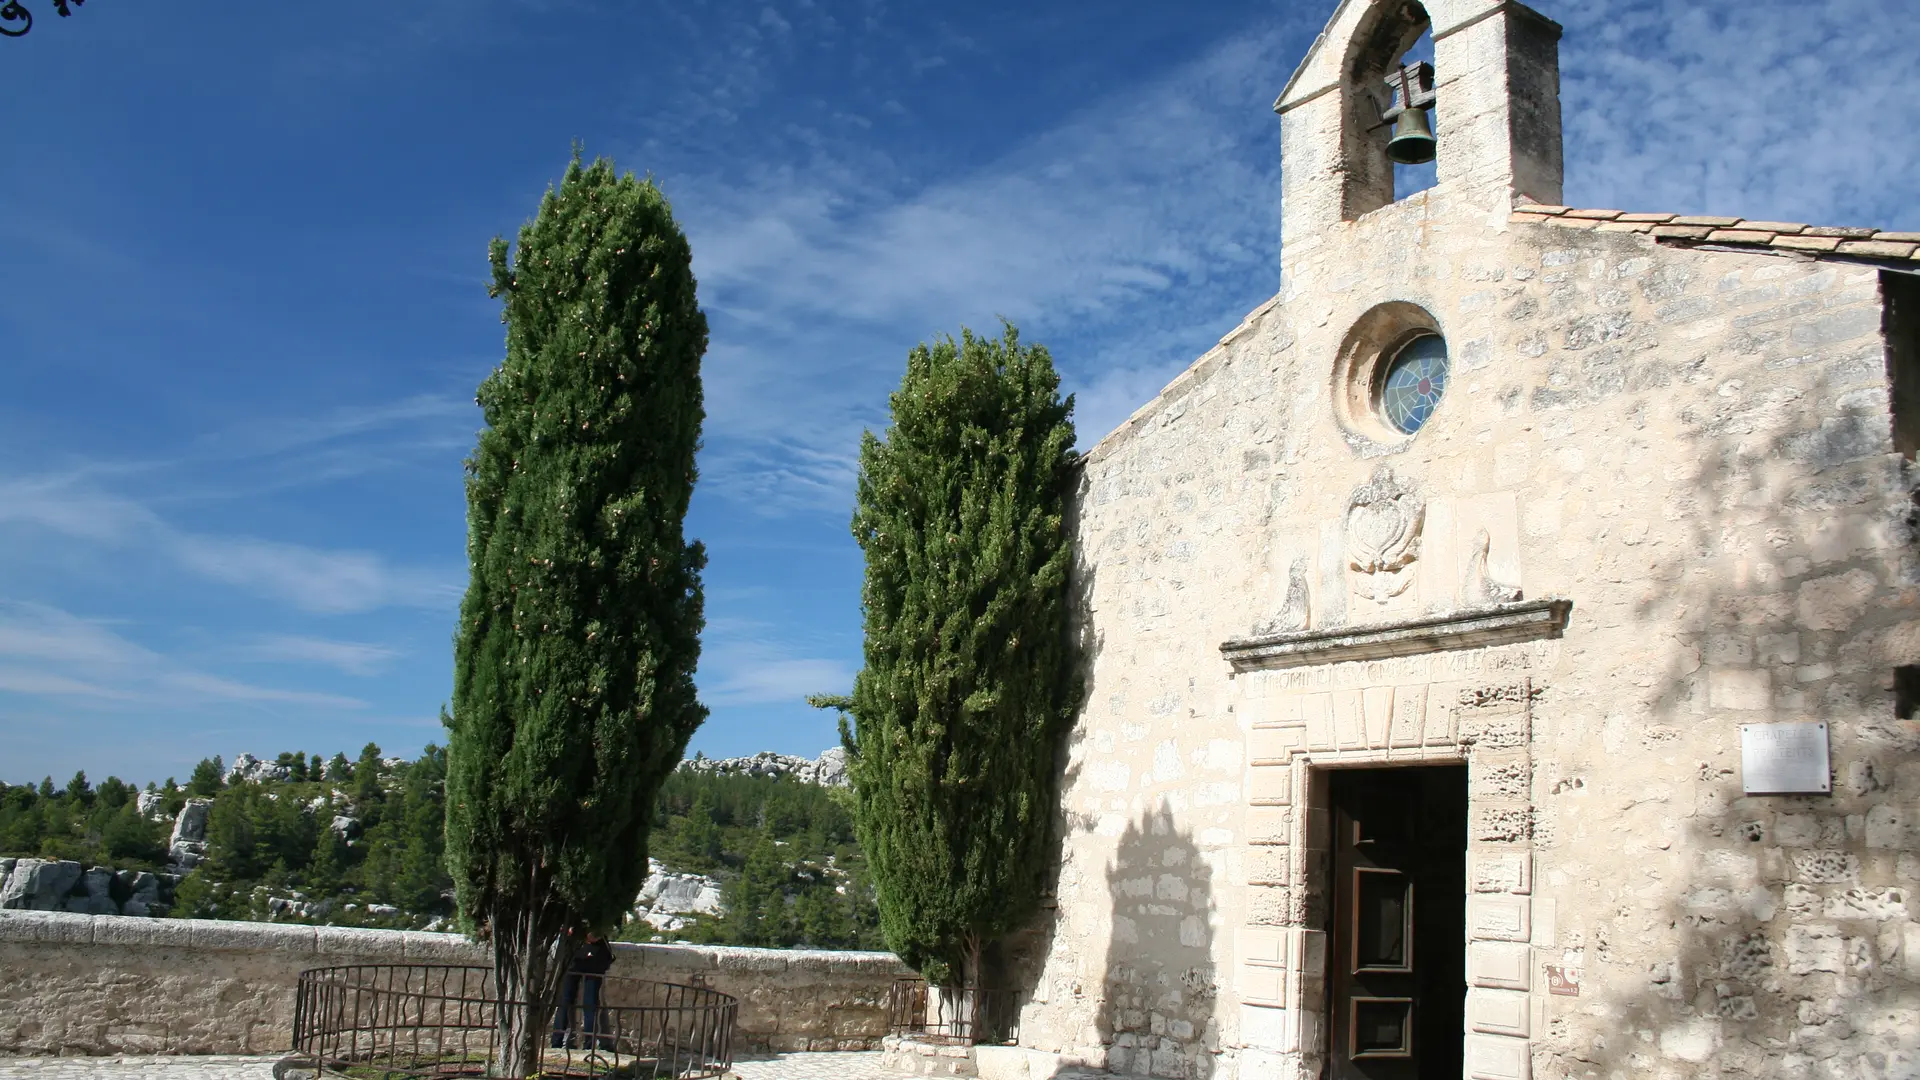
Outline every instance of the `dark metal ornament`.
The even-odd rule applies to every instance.
[[[15,37],[23,36],[31,30],[33,25],[33,14],[18,0],[5,0],[0,6],[0,36]],[[51,0],[58,15],[65,17],[72,15],[71,7],[83,5],[86,0]]]

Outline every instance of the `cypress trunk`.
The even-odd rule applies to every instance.
[[[496,1059],[492,1064],[492,1074],[504,1077],[528,1077],[540,1073],[543,1050],[550,1031],[550,1020],[556,1008],[560,982],[572,960],[571,937],[561,932],[550,915],[543,919],[541,911],[528,910],[517,913],[518,923],[507,933],[496,932],[493,937],[495,1001],[502,1003],[496,1012],[495,1035]],[[507,1003],[523,1003],[523,1007],[507,1007]]]

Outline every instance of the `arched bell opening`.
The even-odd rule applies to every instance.
[[[1424,7],[1413,0],[1375,4],[1353,40],[1344,67],[1346,188],[1342,216],[1350,220],[1434,184],[1433,138],[1422,138],[1422,130],[1431,135],[1434,110],[1431,22]]]
[[[1440,124],[1437,98],[1435,104],[1422,109],[1410,110],[1389,123],[1388,157],[1393,163],[1393,200],[1398,200],[1432,187],[1437,183],[1437,141]],[[1397,66],[1402,74],[1399,78],[1388,76],[1387,84],[1405,83],[1399,87],[1402,98],[1409,89],[1414,92],[1416,100],[1423,100],[1413,74],[1422,63],[1430,67],[1434,62],[1434,44],[1430,26],[1423,30],[1415,42],[1398,60]]]

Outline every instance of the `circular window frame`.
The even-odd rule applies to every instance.
[[[1420,337],[1435,336],[1447,341],[1436,319],[1422,306],[1408,301],[1391,301],[1374,306],[1356,320],[1344,338],[1334,365],[1332,390],[1336,421],[1350,439],[1362,440],[1359,449],[1400,450],[1433,424],[1431,419],[1414,433],[1402,432],[1386,419],[1381,408],[1381,393],[1390,364],[1404,348]]]

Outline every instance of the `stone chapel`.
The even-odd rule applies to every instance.
[[[1085,1067],[1160,1077],[1361,1080],[1920,1076],[1920,572],[1913,459],[1920,439],[1920,234],[1563,206],[1556,23],[1517,2],[1344,0],[1281,93],[1281,290],[1088,454],[1076,507],[1076,601],[1087,691],[1065,758],[1055,904],[1009,959],[1023,996],[1018,1049],[990,1048],[995,1070],[1038,1079]],[[1397,198],[1388,148],[1400,115],[1425,104],[1437,131],[1437,184]],[[1402,62],[1423,31],[1433,42],[1432,66]]]

